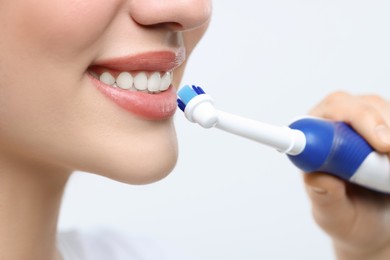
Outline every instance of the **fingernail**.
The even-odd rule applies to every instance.
[[[386,144],[390,144],[390,128],[385,125],[380,125],[375,128],[375,130],[377,135],[381,142]]]
[[[316,187],[310,187],[311,190],[315,193],[322,195],[324,195],[328,193],[328,191],[322,188]]]

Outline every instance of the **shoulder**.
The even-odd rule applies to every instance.
[[[178,252],[175,248],[164,243],[144,236],[137,236],[131,235],[115,230],[100,229],[98,230],[80,231],[72,230],[74,231],[61,232],[58,237],[58,247],[64,259],[65,260],[142,260],[190,260],[189,257],[178,256]]]

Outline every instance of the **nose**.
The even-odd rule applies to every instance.
[[[141,25],[148,26],[164,25],[173,30],[182,31],[190,30],[198,27],[206,23],[210,19],[211,13],[211,0],[132,0],[129,8],[132,19]]]

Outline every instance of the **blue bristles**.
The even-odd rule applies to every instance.
[[[192,87],[195,92],[199,95],[202,94],[206,94],[202,88],[198,86],[194,86],[194,84]]]
[[[186,105],[195,97],[202,94],[206,94],[205,93],[202,88],[193,85],[192,87],[185,85],[185,86],[181,88],[178,92],[178,96],[179,98],[177,99],[178,107],[184,112]]]
[[[186,105],[179,99],[177,99],[178,106],[180,109],[181,110],[184,112]]]

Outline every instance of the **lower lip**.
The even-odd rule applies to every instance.
[[[88,74],[88,76],[92,82],[103,95],[125,110],[144,119],[151,120],[162,120],[170,118],[174,115],[177,107],[176,102],[177,97],[175,88],[171,86],[168,90],[159,93],[153,94],[142,92],[124,90],[107,85],[92,76]]]

